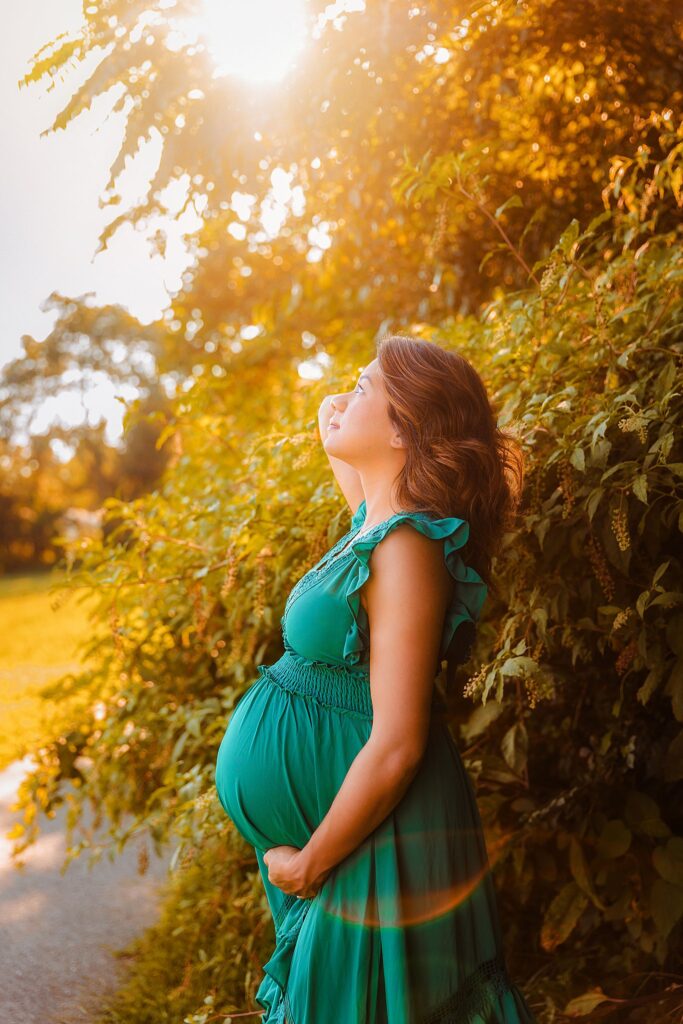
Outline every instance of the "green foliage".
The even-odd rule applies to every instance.
[[[683,521],[680,366],[683,318],[680,256],[682,127],[654,114],[643,130],[659,144],[615,160],[603,196],[606,209],[584,228],[573,219],[545,259],[534,264],[539,286],[494,300],[476,317],[445,321],[430,336],[477,362],[506,424],[517,423],[529,462],[521,529],[507,537],[495,565],[499,591],[485,612],[464,693],[477,698],[468,722],[452,722],[469,746],[462,755],[477,786],[511,950],[522,947],[535,967],[531,1004],[584,1013],[609,998],[622,1000],[620,1020],[636,1023],[678,996],[658,994],[657,971],[679,972],[683,907],[682,737],[683,699],[680,534]],[[148,943],[132,985],[147,996],[110,1020],[166,1020],[169,986],[180,985],[187,1019],[197,1023],[215,1008],[245,1006],[258,955],[247,936],[263,933],[263,893],[241,871],[250,853],[220,811],[212,785],[215,754],[233,705],[255,676],[255,665],[280,653],[279,617],[291,584],[348,526],[349,511],[337,495],[314,425],[321,392],[266,341],[234,357],[228,377],[200,377],[178,398],[161,444],[171,443],[175,457],[159,490],[133,502],[109,500],[105,541],[80,550],[72,581],[99,596],[98,619],[108,618],[112,631],[89,646],[97,667],[68,683],[83,698],[80,722],[66,742],[44,748],[41,765],[25,785],[26,845],[37,835],[37,810],[55,806],[63,777],[80,777],[79,799],[93,801],[112,821],[112,842],[120,846],[142,830],[157,844],[174,840],[179,860],[197,850],[206,867],[171,886],[161,936],[175,928],[167,958]],[[359,334],[340,349],[341,378],[324,381],[327,393],[371,355],[371,339]],[[651,972],[650,988],[635,995],[637,972]],[[116,827],[124,811],[134,814],[133,825]]]
[[[506,422],[519,422],[530,457],[523,528],[511,538],[495,569],[501,584],[498,607],[490,610],[491,655],[468,684],[467,693],[503,702],[512,680],[516,684],[517,732],[503,731],[509,719],[497,715],[489,736],[500,735],[502,760],[492,743],[476,761],[490,829],[510,840],[498,881],[515,917],[521,904],[531,900],[538,918],[541,949],[554,953],[568,979],[601,980],[604,989],[625,999],[632,991],[623,976],[652,967],[679,971],[683,901],[679,861],[683,828],[683,715],[681,543],[683,525],[681,356],[683,352],[681,234],[683,126],[652,114],[659,136],[657,147],[639,145],[634,158],[615,158],[604,194],[605,212],[583,229],[573,220],[547,258],[532,268],[542,274],[538,291],[503,297],[486,308],[479,338]],[[624,1004],[620,1020],[650,1020],[653,1004]],[[523,692],[532,708],[543,701],[540,716],[523,710]],[[680,994],[670,993],[668,1010],[680,1005]],[[601,949],[599,976],[591,958]]]
[[[74,550],[73,586],[94,595],[97,621],[111,626],[86,644],[89,669],[62,680],[61,693],[81,706],[70,730],[41,749],[38,767],[22,788],[26,827],[18,851],[37,838],[39,815],[62,801],[65,778],[78,782],[69,821],[91,800],[111,822],[111,851],[143,833],[157,845],[173,841],[180,873],[171,880],[163,921],[140,946],[137,970],[109,1021],[201,1021],[248,1005],[271,937],[251,854],[218,807],[213,785],[215,753],[235,702],[255,676],[255,665],[280,653],[279,618],[291,584],[349,524],[314,429],[322,369],[332,362],[340,376],[323,380],[328,393],[371,356],[375,325],[400,325],[462,352],[480,368],[505,424],[517,424],[530,461],[521,528],[506,538],[495,567],[499,590],[487,607],[463,691],[476,701],[467,722],[454,721],[477,792],[497,877],[512,971],[529,976],[531,1004],[580,1016],[617,999],[621,1021],[638,1024],[673,1011],[679,991],[659,1002],[657,972],[680,975],[683,673],[681,567],[681,232],[683,131],[672,116],[681,101],[680,40],[673,1],[623,9],[622,2],[431,5],[384,28],[384,4],[347,19],[344,32],[328,31],[292,86],[261,106],[257,140],[254,108],[236,86],[208,79],[201,50],[171,52],[163,45],[167,14],[156,10],[154,32],[140,32],[147,10],[116,0],[86,8],[83,35],[40,52],[26,82],[58,75],[70,61],[105,54],[54,123],[62,128],[115,83],[131,111],[123,146],[112,168],[110,204],[116,203],[116,174],[153,128],[166,138],[151,196],[107,224],[102,246],[122,222],[144,219],[178,170],[188,173],[191,199],[206,203],[196,248],[202,257],[169,311],[168,323],[146,335],[161,373],[177,374],[178,392],[155,444],[172,455],[156,491],[107,499],[104,538]],[[275,167],[295,164],[307,206],[277,238],[264,240],[257,216]],[[107,343],[110,330],[137,341],[137,325],[79,310],[75,333]],[[244,242],[231,235],[235,182],[256,198]],[[324,222],[337,234],[325,260],[309,260],[309,232]],[[44,352],[65,357],[71,323],[63,323]],[[84,837],[70,853],[104,854]],[[427,51],[443,45],[452,56],[441,65]],[[240,331],[251,322],[262,331],[246,345]],[[297,373],[303,353],[310,355],[306,377]]]
[[[244,844],[223,821],[212,821],[213,837],[200,849],[190,848],[178,864],[167,892],[167,900],[157,923],[119,954],[134,965],[121,989],[104,1005],[94,1024],[175,1024],[203,1024],[210,1019],[230,1020],[229,1011],[235,1011],[235,1020],[250,1009],[261,975],[261,965],[268,957],[272,941],[270,916],[255,857],[245,854]]]

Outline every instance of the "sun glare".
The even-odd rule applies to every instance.
[[[203,0],[201,11],[191,20],[204,40],[216,63],[214,76],[235,75],[254,81],[277,81],[286,74],[304,43],[306,31],[303,0],[211,0]]]

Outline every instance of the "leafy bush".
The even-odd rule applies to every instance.
[[[638,145],[633,155],[612,158],[603,209],[584,229],[573,219],[546,258],[529,268],[538,285],[493,299],[478,316],[454,317],[433,328],[411,324],[413,331],[460,350],[479,367],[506,423],[517,424],[530,462],[521,529],[508,537],[495,567],[501,594],[488,606],[462,682],[474,705],[452,723],[477,790],[497,883],[510,963],[541,1019],[619,1006],[620,1022],[660,1020],[682,1003],[680,988],[659,979],[681,973],[681,919],[683,915],[683,629],[680,534],[683,525],[681,423],[683,132],[666,111],[639,123],[638,131],[659,143]],[[90,645],[99,667],[63,681],[64,692],[82,694],[82,714],[70,735],[40,750],[40,765],[22,788],[27,824],[17,843],[18,853],[37,836],[39,813],[57,805],[65,777],[80,780],[70,821],[88,799],[110,819],[113,846],[144,832],[158,845],[173,839],[184,871],[170,883],[164,920],[146,947],[121,1004],[108,1010],[110,1021],[178,1020],[178,1007],[194,1022],[249,1004],[271,936],[250,850],[231,829],[213,791],[216,751],[234,703],[256,675],[255,665],[280,654],[279,617],[292,582],[348,527],[349,511],[338,495],[317,435],[316,416],[322,388],[297,375],[297,360],[264,338],[233,358],[222,378],[201,377],[179,397],[161,442],[173,445],[174,459],[159,490],[130,503],[109,500],[105,539],[78,550],[71,585],[94,590],[112,632]],[[455,166],[439,162],[410,169],[396,191],[406,201],[438,202],[453,188]],[[334,355],[341,377],[323,382],[326,393],[373,355],[370,336],[350,335]],[[465,172],[476,185],[477,169],[470,159]],[[472,201],[487,203],[483,186]]]

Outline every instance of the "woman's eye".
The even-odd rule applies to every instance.
[[[357,383],[355,390],[354,388],[354,393],[358,393],[358,391],[363,392],[363,391],[362,387],[358,384]]]

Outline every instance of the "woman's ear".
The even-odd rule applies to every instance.
[[[406,448],[407,444],[398,430],[399,429],[395,429],[390,441],[391,446],[397,448]]]

